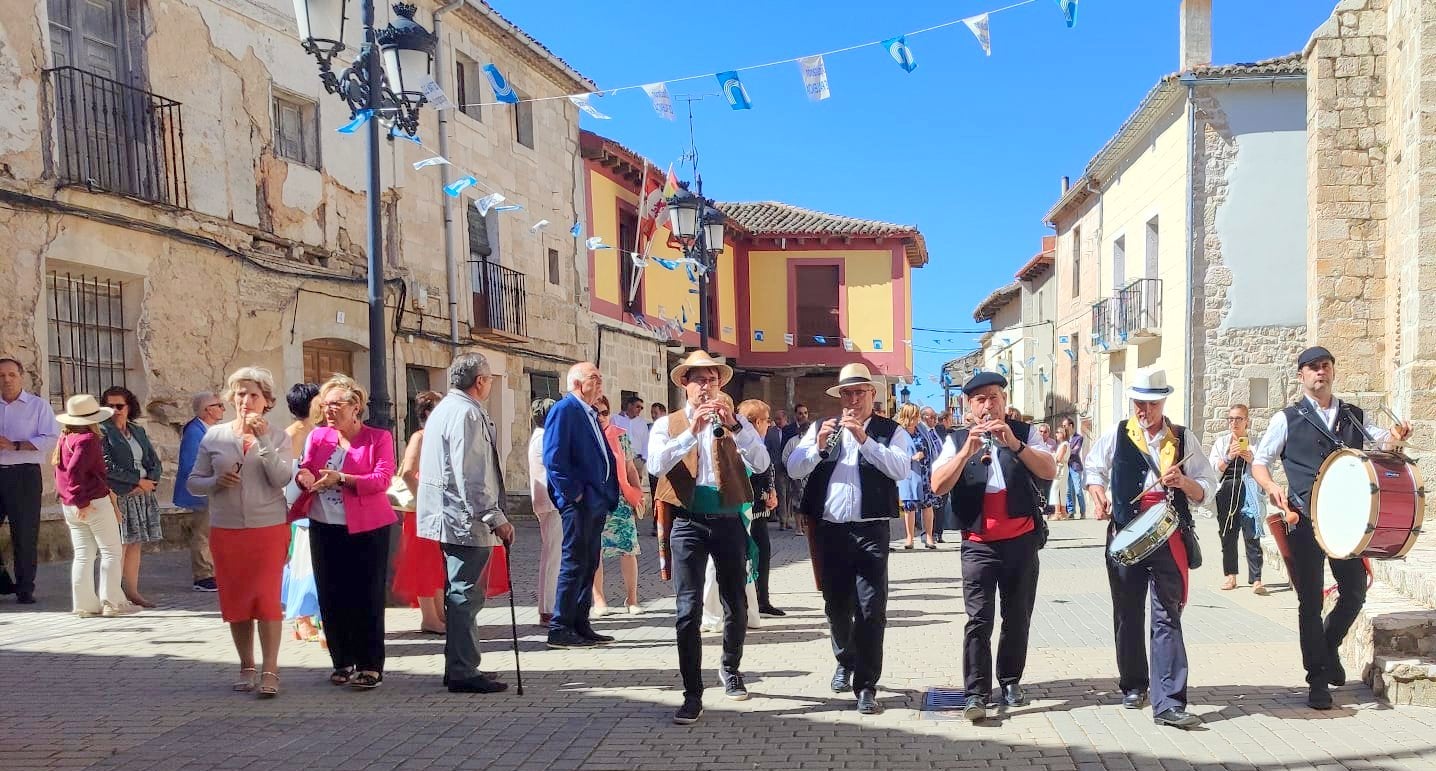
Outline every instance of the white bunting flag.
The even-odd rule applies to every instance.
[[[851,339],[845,337],[842,339],[843,345],[846,351],[852,352],[856,350],[856,347],[854,343]]]
[[[671,98],[665,83],[660,82],[641,86],[649,97],[655,111],[661,118],[671,121],[677,119],[674,111]]]
[[[603,243],[603,240],[601,236],[594,236],[586,239],[586,247],[590,250],[612,249],[610,245]]]
[[[476,200],[474,204],[481,216],[486,216],[492,208],[506,200],[502,194],[497,193],[493,193]]]
[[[611,119],[611,117],[601,112],[591,104],[590,99],[594,94],[583,94],[579,95],[572,95],[567,98],[583,112],[596,119],[603,120]]]
[[[965,18],[962,20],[974,35],[983,49],[986,55],[991,56],[990,43],[989,14],[984,13],[976,16]]]
[[[441,165],[450,165],[450,161],[440,156],[435,156],[414,162],[413,167],[416,171],[430,166]]]
[[[785,333],[783,336],[785,345],[791,346],[795,344],[795,335],[792,333]]]
[[[530,226],[530,234],[537,234],[542,230],[548,227],[550,223],[547,219],[542,219]]]
[[[426,101],[436,110],[444,110],[453,109],[457,107],[442,90],[432,76],[426,74],[420,78],[419,88]]]
[[[830,95],[824,61],[821,55],[804,57],[797,60],[803,80],[805,91],[811,101],[819,101],[828,99]]]

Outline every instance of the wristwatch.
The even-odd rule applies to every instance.
[[[1027,449],[1029,445],[1025,442],[1019,441],[1019,448],[1013,452],[1014,457],[1019,456]]]
[[[727,428],[728,430],[735,434],[740,433],[743,427],[742,422],[736,422]]]

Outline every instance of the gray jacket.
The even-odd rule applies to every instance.
[[[490,547],[500,542],[491,530],[508,522],[502,508],[505,492],[498,455],[495,445],[496,432],[484,407],[465,392],[451,389],[428,417],[424,427],[424,439],[420,454],[416,511],[417,534],[423,538],[456,545]]]

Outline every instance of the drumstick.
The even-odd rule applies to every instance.
[[[1129,504],[1136,504],[1143,496],[1160,486],[1160,476],[1158,481],[1150,485],[1130,501]],[[1194,456],[1194,452],[1187,454],[1184,458],[1177,462],[1173,467],[1179,467]]]

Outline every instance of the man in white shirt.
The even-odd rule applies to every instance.
[[[973,428],[954,431],[945,441],[933,468],[932,486],[934,494],[952,493],[954,519],[963,536],[961,558],[966,623],[963,646],[965,690],[964,717],[974,722],[985,719],[993,675],[991,639],[1000,599],[1002,626],[997,652],[996,671],[1003,705],[1014,708],[1028,703],[1020,684],[1025,667],[1030,623],[1039,577],[1038,551],[1047,540],[1039,489],[1047,486],[1057,471],[1055,459],[1028,424],[996,418],[1006,414],[1006,379],[995,372],[976,373],[962,388],[970,410],[983,418]]]
[[[1085,482],[1100,515],[1112,517],[1109,539],[1154,505],[1166,502],[1177,512],[1179,526],[1163,545],[1134,565],[1121,565],[1108,555],[1107,566],[1112,597],[1119,678],[1124,708],[1141,709],[1150,689],[1155,724],[1187,729],[1201,725],[1201,718],[1186,711],[1188,664],[1180,617],[1188,597],[1189,557],[1183,533],[1193,527],[1190,506],[1211,498],[1217,479],[1194,433],[1165,419],[1163,412],[1166,398],[1174,391],[1161,368],[1138,370],[1127,392],[1134,415],[1099,438],[1085,459]],[[1152,594],[1150,639],[1152,678],[1143,639],[1148,590]]]
[[[1411,424],[1403,423],[1389,431],[1365,422],[1361,409],[1334,398],[1335,360],[1328,350],[1318,346],[1305,349],[1297,358],[1298,374],[1304,398],[1274,415],[1256,450],[1251,475],[1286,516],[1293,571],[1290,579],[1298,598],[1299,637],[1309,690],[1308,705],[1317,710],[1330,710],[1333,703],[1328,687],[1345,685],[1345,674],[1337,650],[1363,606],[1366,592],[1365,573],[1361,559],[1328,559],[1317,542],[1309,510],[1310,494],[1324,459],[1343,447],[1362,448],[1367,435],[1376,447],[1385,448],[1410,436]],[[1324,561],[1328,561],[1340,593],[1335,606],[1324,622],[1321,616],[1323,606]],[[1276,484],[1269,471],[1273,461],[1279,458],[1287,477],[1288,489]]]
[[[701,627],[705,572],[710,555],[715,563],[717,584],[724,612],[721,683],[729,700],[749,699],[740,667],[747,626],[746,568],[748,533],[742,519],[742,507],[754,498],[749,475],[767,470],[771,462],[761,436],[747,419],[736,414],[720,393],[733,374],[732,368],[701,351],[693,351],[671,374],[672,382],[685,390],[688,404],[655,421],[648,445],[649,468],[658,478],[653,498],[671,511],[672,524],[668,534],[675,587],[678,658],[684,689],[684,702],[672,719],[678,725],[692,724],[701,716],[703,695]]]
[[[0,357],[0,522],[9,521],[15,574],[13,583],[0,560],[0,594],[15,594],[19,604],[33,604],[38,556],[38,540],[43,483],[42,468],[58,440],[59,425],[47,400],[24,390],[25,372],[18,359]]]
[[[889,521],[899,515],[897,482],[908,475],[913,451],[908,433],[891,420],[873,414],[877,385],[866,366],[852,363],[841,370],[838,383],[826,392],[842,401],[842,417],[813,424],[789,458],[789,473],[796,478],[807,477],[800,512],[808,519],[808,535],[814,566],[824,597],[837,668],[830,685],[837,694],[850,689],[857,695],[857,711],[862,714],[881,713],[875,694],[882,667],[888,585]]]

